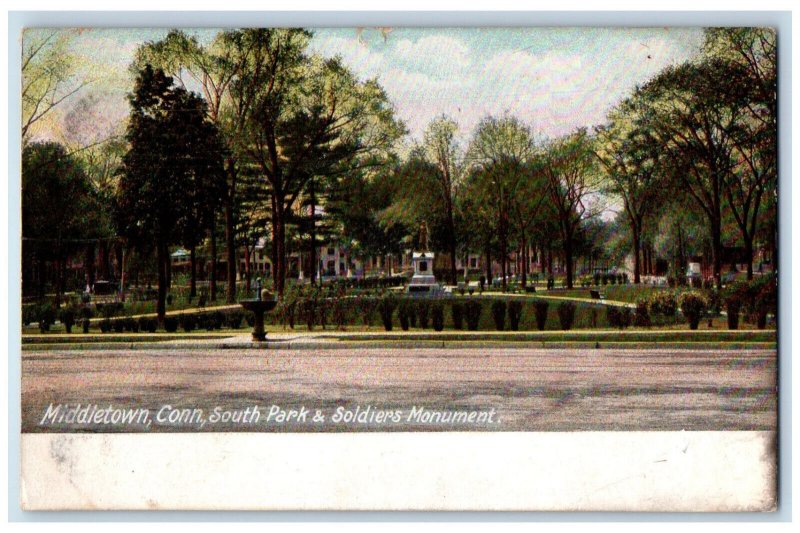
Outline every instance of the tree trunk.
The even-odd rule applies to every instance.
[[[193,243],[190,247],[190,285],[189,298],[195,298],[196,296],[197,265],[196,260],[196,247]]]
[[[237,295],[236,290],[238,260],[236,250],[236,241],[234,211],[237,178],[234,160],[228,157],[228,170],[229,180],[224,212],[225,218],[225,232],[227,267],[226,302],[230,304],[235,303]]]
[[[751,236],[749,236],[744,239],[745,255],[747,262],[747,279],[748,281],[753,279],[753,240]]]
[[[120,268],[120,298],[123,303],[126,298],[125,286],[126,282],[126,250],[124,246],[122,246],[122,254]]]
[[[158,243],[157,248],[158,279],[157,302],[156,309],[158,321],[163,325],[166,309],[167,279],[169,258],[167,252],[166,244]]]
[[[251,269],[251,257],[249,241],[245,243],[245,280],[246,284],[245,289],[247,295],[249,296],[251,285],[252,274]]]
[[[165,266],[164,264],[165,272],[165,280],[166,282],[165,287],[168,292],[171,288],[172,270],[171,264],[171,260],[169,254],[169,250],[168,246],[164,243],[164,248]]]
[[[85,262],[85,271],[86,283],[89,288],[94,284],[95,278],[95,263],[96,247],[96,243],[91,243],[87,245],[86,250],[84,262]]]
[[[274,202],[275,208],[272,213],[273,231],[273,266],[274,278],[273,283],[274,289],[278,296],[282,297],[284,292],[286,275],[286,265],[287,261],[285,247],[285,231],[283,207],[283,199]]]
[[[485,272],[486,272],[487,286],[491,285],[492,276],[491,261],[491,244],[489,240],[487,240],[485,252],[486,259]]]
[[[110,260],[109,256],[108,243],[105,241],[101,241],[100,246],[100,257],[101,275],[102,279],[107,281],[110,280]]]
[[[310,278],[311,284],[315,284],[317,281],[317,273],[318,269],[316,267],[317,260],[316,253],[316,221],[315,217],[316,203],[312,193],[311,202],[311,215],[310,238],[309,254],[310,266]],[[334,270],[337,272],[338,264]],[[302,270],[302,263],[300,267]]]
[[[216,228],[216,219],[215,214],[212,214],[211,221],[210,235],[211,261],[210,284],[210,301],[215,302],[217,297],[217,251]]]
[[[722,256],[721,229],[721,221],[718,219],[712,222],[712,245],[713,271],[714,281],[716,285],[717,289],[721,289],[721,266]]]
[[[640,259],[641,244],[639,232],[634,228],[632,232],[633,238],[633,244],[634,266],[634,284],[640,284],[641,280]]]
[[[226,292],[226,303],[231,304],[236,302],[236,296],[237,258],[235,243],[235,231],[233,219],[233,207],[229,204],[225,208],[225,231],[227,271]]]
[[[573,249],[572,238],[565,238],[564,248],[566,272],[566,280],[568,289],[573,289]]]
[[[118,281],[121,277],[122,249],[122,242],[116,242],[114,245],[114,251],[116,264],[115,273],[115,277]]]

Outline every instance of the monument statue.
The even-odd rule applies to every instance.
[[[419,241],[420,250],[424,252],[428,252],[428,235],[427,226],[425,221],[423,221],[420,226]]]

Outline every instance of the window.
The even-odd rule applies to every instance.
[[[428,267],[427,261],[421,261],[419,264],[419,271],[422,272],[426,272]]]
[[[330,247],[328,248],[327,249],[327,255],[334,255],[335,253],[334,248]]]

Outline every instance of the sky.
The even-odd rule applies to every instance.
[[[377,78],[394,105],[397,116],[407,125],[410,143],[419,140],[431,120],[446,113],[459,124],[459,138],[465,142],[483,116],[513,114],[529,125],[538,137],[555,137],[582,126],[589,127],[603,123],[609,110],[632,90],[668,65],[683,62],[699,52],[703,31],[698,28],[426,28],[370,29],[338,28],[334,29],[314,29],[310,50],[327,57],[339,55],[360,79]],[[94,126],[98,133],[125,118],[129,108],[125,97],[132,87],[132,75],[127,71],[138,44],[163,37],[168,29],[85,29],[73,39],[73,51],[80,59],[84,73],[94,81],[61,110],[62,120],[82,97],[93,101]],[[201,42],[211,40],[218,30],[184,30],[199,37]]]

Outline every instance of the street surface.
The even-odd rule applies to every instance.
[[[702,351],[698,350],[438,349],[375,349],[331,350],[182,349],[83,351],[24,351],[22,355],[22,432],[65,431],[151,432],[157,431],[529,431],[692,430],[776,430],[776,352],[772,350]],[[107,424],[108,420],[81,424],[59,423],[52,408],[49,422],[40,424],[50,405],[62,404],[61,416],[73,408],[149,410],[149,424]],[[324,419],[311,420],[317,411]]]

